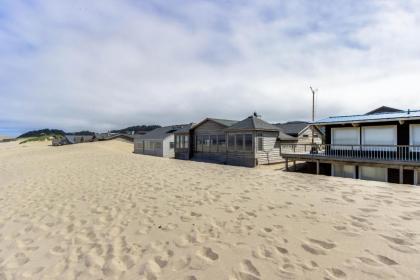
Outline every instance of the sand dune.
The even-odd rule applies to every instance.
[[[0,279],[218,279],[241,280],[276,279],[418,279],[420,274],[420,190],[413,187],[283,172],[267,168],[252,169],[158,158],[132,154],[132,144],[116,141],[110,141],[58,147],[50,147],[45,143],[0,143]]]

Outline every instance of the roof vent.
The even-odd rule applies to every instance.
[[[407,113],[410,114],[410,109],[408,109]]]
[[[254,112],[253,115],[254,117],[261,118],[261,114],[260,116],[257,112]]]

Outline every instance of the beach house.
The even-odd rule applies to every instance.
[[[276,124],[280,129],[284,133],[297,138],[298,140],[298,144],[308,144],[313,143],[320,144],[324,143],[325,136],[324,129],[320,128],[316,126],[312,126],[309,122],[301,121],[291,121],[289,122]]]
[[[134,153],[148,155],[163,157],[171,158],[175,157],[175,140],[174,133],[179,130],[190,125],[171,125],[173,126],[168,126],[157,128],[143,135],[134,135]]]
[[[255,113],[241,121],[211,118],[207,118],[196,125],[192,126],[187,133],[189,141],[188,147],[189,151],[188,154],[177,146],[175,149],[176,158],[183,159],[188,159],[232,165],[252,167],[262,164],[267,164],[276,163],[282,161],[280,154],[280,143],[297,143],[297,138],[283,133],[278,127],[263,120]]]
[[[420,110],[409,110],[405,111],[383,106],[365,114],[360,115],[338,116],[322,119],[312,124],[318,127],[323,127],[325,131],[325,144],[318,145],[306,144],[281,145],[282,155],[286,160],[287,166],[290,162],[303,161],[315,164],[316,173],[334,176],[407,184],[420,185]]]

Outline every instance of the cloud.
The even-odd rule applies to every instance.
[[[321,117],[330,115],[362,113],[376,106],[385,105],[403,108],[420,108],[419,93],[415,83],[420,73],[420,39],[417,35],[420,22],[420,5],[415,1],[332,1],[327,4],[323,1],[175,1],[6,1],[0,8],[0,123],[4,130],[50,127],[72,130],[86,129],[103,130],[136,124],[150,123],[167,124],[198,121],[207,116],[241,119],[257,109],[269,122],[311,118],[311,103],[309,84],[319,88],[317,100],[317,115]]]

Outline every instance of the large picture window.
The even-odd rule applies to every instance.
[[[253,135],[251,134],[245,134],[244,138],[245,140],[245,150],[248,151],[252,151],[253,145]]]
[[[184,148],[188,149],[189,147],[189,136],[184,136]]]
[[[223,152],[226,151],[226,144],[225,135],[219,135],[218,138],[218,150],[219,152]]]
[[[209,152],[210,150],[210,137],[209,135],[205,135],[204,137],[203,135],[203,152]]]
[[[196,151],[201,152],[203,151],[202,146],[203,142],[202,144],[203,141],[202,136],[197,136],[196,139]]]
[[[217,135],[214,135],[210,136],[210,151],[213,152],[217,152],[218,148],[217,150]]]
[[[235,149],[235,135],[229,134],[228,139],[228,150],[230,151],[234,151]]]
[[[244,148],[244,135],[242,134],[237,134],[236,137],[236,150],[243,150]]]

